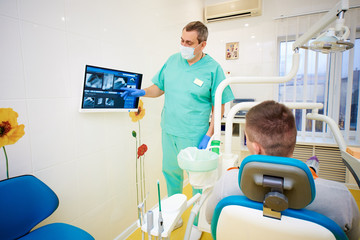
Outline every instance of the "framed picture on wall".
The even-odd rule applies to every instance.
[[[231,60],[238,59],[239,55],[238,49],[239,43],[240,42],[229,42],[231,43],[226,43],[226,60]]]

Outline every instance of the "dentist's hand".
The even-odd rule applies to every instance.
[[[201,141],[198,147],[198,149],[206,149],[209,141],[210,140],[210,136],[206,135],[205,134]]]
[[[121,88],[119,89],[124,91],[125,92],[121,93],[121,98],[122,96],[125,100],[128,96],[136,97],[140,97],[146,95],[145,90],[141,89],[129,88],[123,87],[125,88]]]

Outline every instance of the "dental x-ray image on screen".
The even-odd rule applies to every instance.
[[[142,75],[143,74],[137,73],[105,68],[101,67],[86,65],[85,68],[84,85],[82,95],[82,102],[80,111],[85,112],[104,112],[108,111],[112,112],[125,111],[127,112],[132,111],[137,111],[139,98],[129,96],[125,99],[120,95],[123,91],[122,88],[134,88],[141,89]]]

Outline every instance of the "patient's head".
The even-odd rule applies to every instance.
[[[251,154],[257,154],[288,157],[292,157],[296,141],[296,137],[297,133],[294,115],[291,110],[284,105],[273,101],[265,101],[250,109],[246,115],[246,120],[245,131],[247,139],[247,145]]]

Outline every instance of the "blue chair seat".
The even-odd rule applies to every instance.
[[[32,231],[33,228],[49,216],[56,210],[59,204],[59,200],[56,194],[44,183],[34,176],[30,175],[25,175],[0,181],[0,240],[26,239],[37,240],[85,240],[95,240],[92,236],[84,230],[68,224],[62,223],[54,223],[46,225]]]
[[[86,240],[92,240],[94,239],[90,234],[85,231],[81,229],[68,224],[62,223],[52,223],[39,228],[31,232],[23,237],[19,238],[19,240],[31,240],[35,239],[40,240],[49,240],[47,239],[56,240],[79,240],[77,239]]]

